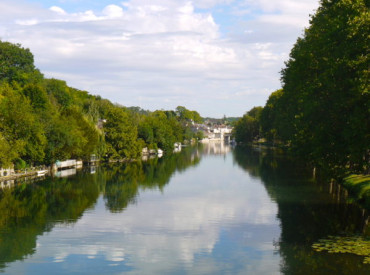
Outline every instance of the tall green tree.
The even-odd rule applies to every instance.
[[[290,54],[290,59],[286,62],[286,66],[282,71],[283,93],[279,100],[284,105],[286,114],[285,124],[291,126],[286,129],[279,128],[280,137],[285,137],[285,141],[291,143],[293,151],[319,165],[326,166],[339,171],[344,168],[359,172],[369,169],[370,127],[370,95],[368,90],[369,68],[369,36],[370,32],[369,11],[369,2],[362,0],[322,0],[319,8],[316,13],[311,19],[309,28],[305,30],[304,36],[298,39]]]
[[[262,107],[254,107],[244,115],[241,119],[236,122],[233,131],[233,135],[235,139],[238,143],[248,143],[252,142],[260,136],[260,121],[261,113],[263,109]]]
[[[16,82],[20,84],[24,84],[30,82],[40,81],[42,77],[41,73],[35,68],[34,63],[34,58],[32,54],[29,49],[22,48],[20,44],[13,44],[9,42],[4,42],[0,40],[0,82],[4,81],[9,83]]]
[[[45,137],[45,133],[44,128],[40,121],[39,117],[34,112],[29,99],[19,92],[14,90],[9,85],[2,85],[0,88],[0,92],[4,97],[0,102],[0,132],[5,140],[10,144],[15,146],[14,151],[18,153],[23,159],[29,162],[34,162],[38,163],[42,162],[45,155],[44,150],[47,141]]]
[[[140,155],[141,151],[140,145],[138,141],[138,134],[136,125],[133,124],[133,120],[130,118],[129,113],[122,108],[115,106],[111,106],[108,111],[106,115],[106,121],[107,121],[104,125],[105,138],[107,150],[106,155],[107,159],[121,159],[125,158],[129,159],[138,157]]]

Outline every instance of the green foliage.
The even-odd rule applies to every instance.
[[[41,110],[45,111],[50,105],[49,99],[44,87],[39,84],[35,84],[31,83],[33,84],[28,84],[24,87],[22,91],[25,96],[29,99],[32,107],[37,110]]]
[[[368,175],[351,175],[345,178],[344,179],[343,184],[349,192],[351,196],[364,205],[365,208],[370,209],[370,176]]]
[[[235,139],[238,143],[250,143],[259,138],[260,130],[260,121],[261,113],[263,109],[262,107],[254,107],[249,111],[239,120],[235,123],[233,130],[233,135]]]
[[[70,88],[67,85],[65,81],[54,79],[45,79],[46,91],[47,89],[48,94],[52,96],[55,100],[54,99],[54,104],[58,104],[62,107],[67,107],[71,105],[72,101],[72,96],[70,92]]]
[[[290,124],[285,125],[287,121],[285,117],[286,113],[283,106],[281,98],[283,94],[283,89],[274,92],[269,96],[268,100],[261,113],[260,124],[261,122],[261,129],[264,137],[269,141],[274,142],[279,139],[285,139],[284,133],[289,133]]]
[[[204,139],[204,132],[202,131],[198,131],[195,136],[197,140],[200,140]]]
[[[183,128],[182,128],[181,124],[177,119],[175,115],[170,111],[156,111],[142,118],[139,124],[139,131],[138,136],[151,148],[160,148],[168,152],[172,152],[173,148],[175,142],[182,141]]]
[[[105,135],[105,139],[107,143],[107,159],[121,159],[125,158],[129,159],[138,157],[140,155],[140,151],[139,144],[137,138],[137,128],[130,117],[128,112],[121,108],[115,106],[111,106],[107,114],[106,118],[107,122],[104,126]]]
[[[369,23],[368,8],[363,0],[342,0],[338,1],[322,1],[321,6],[311,20],[311,26],[307,29],[303,38],[298,40],[282,73],[282,79],[284,83],[284,96],[295,103],[286,105],[290,120],[294,122],[294,131],[290,138],[296,151],[322,165],[330,163],[332,169],[348,166],[353,170],[362,171],[368,163],[368,155],[370,126],[369,121],[370,94],[367,90],[368,68],[368,56],[364,57],[369,51],[369,43],[363,33],[369,33],[369,24],[363,25],[364,20]]]
[[[261,115],[261,126],[264,136],[271,141],[279,140],[290,146],[291,151],[316,165],[329,169],[339,175],[343,175],[344,171],[364,172],[369,170],[370,157],[369,153],[370,143],[370,94],[368,90],[369,66],[369,38],[370,28],[369,5],[367,1],[361,0],[337,0],[333,1],[323,0],[315,15],[311,19],[309,28],[305,30],[303,37],[299,38],[291,51],[290,56],[282,73],[283,90],[277,91],[270,96]]]
[[[21,48],[20,44],[14,44],[7,42],[2,42],[0,39],[0,81],[5,81],[11,83],[14,81],[23,84],[27,82],[38,80],[42,77],[38,70],[35,69],[33,56],[29,49]]]
[[[254,118],[259,121],[260,119],[263,108],[264,107],[259,106],[257,107],[253,107],[249,112],[248,110],[247,115],[253,118]]]
[[[8,95],[0,101],[0,114],[1,118],[0,131],[2,133],[3,137],[9,144],[16,145],[14,149],[18,154],[22,154],[22,158],[29,161],[41,162],[45,156],[44,149],[47,142],[44,135],[44,130],[36,114],[34,113],[29,99],[25,97],[17,91],[15,91],[10,87],[4,84],[0,89],[2,94]]]
[[[198,112],[194,111],[191,111],[182,106],[178,106],[176,109],[176,113],[180,120],[181,121],[192,121],[196,123],[200,123],[203,121],[201,117]]]
[[[349,253],[365,257],[364,260],[364,264],[370,264],[370,238],[365,238],[361,236],[346,237],[336,236],[330,236],[326,239],[322,239],[312,245],[312,247],[316,252],[326,251],[330,253]]]
[[[16,146],[18,145],[15,146],[10,143],[3,137],[1,131],[0,134],[0,149],[1,147],[0,154],[0,167],[10,167],[12,163],[18,156],[18,150],[15,150],[15,148],[20,147],[20,145]]]
[[[186,131],[190,131],[189,139],[194,136],[187,126],[192,121],[200,122],[201,118],[197,112],[188,110],[184,107],[180,107],[176,111],[157,111],[152,113],[136,107],[127,108],[113,104],[109,101],[98,96],[89,95],[88,92],[69,87],[64,80],[52,79],[44,79],[34,65],[32,53],[19,45],[0,41],[0,167],[9,166],[18,159],[23,159],[28,165],[39,164],[48,164],[61,160],[72,158],[88,160],[92,154],[111,160],[138,158],[143,147],[161,148],[172,153],[173,143],[183,140]]]
[[[17,170],[21,170],[26,168],[27,167],[27,163],[22,159],[18,158],[18,160],[17,158],[14,164],[14,168]]]

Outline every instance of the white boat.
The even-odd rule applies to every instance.
[[[48,172],[48,170],[40,170],[38,171],[37,172],[37,176],[43,176],[47,174]]]

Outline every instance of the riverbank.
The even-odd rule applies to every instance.
[[[350,201],[357,202],[365,209],[370,210],[370,175],[353,174],[344,178],[336,178],[335,181],[342,185],[348,192]],[[253,142],[252,145],[255,148],[266,148],[275,150],[278,149],[282,150],[285,152],[289,153],[288,147],[286,145],[279,143],[273,144],[264,140],[265,139],[261,139]],[[330,172],[326,171],[323,177],[325,179],[330,180],[331,176],[330,177]],[[312,167],[315,175],[317,170],[313,167]]]
[[[2,189],[6,187],[14,187],[16,183],[25,182],[32,182],[35,180],[43,179],[46,176],[50,174],[50,170],[33,170],[29,171],[19,172],[17,173],[0,177],[0,189]]]
[[[370,209],[370,176],[368,175],[351,175],[343,179],[343,185],[348,191],[350,195],[353,199],[357,201],[367,209]]]

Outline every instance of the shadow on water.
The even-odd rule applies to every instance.
[[[157,189],[162,190],[176,171],[180,173],[189,167],[197,165],[200,160],[198,148],[188,148],[180,154],[174,154],[162,159],[153,159],[147,162],[137,162],[94,168],[94,173],[90,174],[90,168],[69,178],[51,178],[30,184],[21,184],[11,188],[0,189],[0,273],[8,263],[23,259],[35,253],[37,237],[51,231],[57,224],[74,224],[83,214],[88,209],[94,207],[101,193],[103,195],[107,209],[112,212],[120,212],[125,210],[129,204],[134,204],[141,189]]]
[[[345,191],[338,185],[324,181],[313,180],[312,171],[296,160],[286,156],[281,152],[258,148],[238,148],[232,152],[236,163],[254,177],[260,177],[269,195],[278,205],[278,217],[281,223],[281,236],[277,246],[282,257],[281,272],[285,274],[370,274],[370,265],[362,264],[363,258],[349,254],[331,254],[324,252],[315,252],[310,246],[315,242],[330,235],[338,235],[351,236],[364,233],[369,230],[367,222],[369,218],[369,213],[354,204],[347,203]]]

